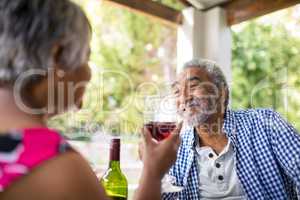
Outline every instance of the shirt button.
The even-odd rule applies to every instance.
[[[220,163],[216,163],[215,167],[216,165],[216,168],[220,168],[221,167]]]
[[[219,175],[218,178],[221,182],[224,178],[222,175]]]
[[[210,158],[214,157],[213,156],[212,152],[211,154],[210,152],[208,156],[210,157],[208,158]]]

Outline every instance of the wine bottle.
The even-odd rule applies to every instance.
[[[128,185],[126,177],[124,175],[121,170],[120,165],[120,139],[118,138],[114,138],[111,140],[110,149],[110,154],[109,167],[101,179],[102,184],[105,189],[107,195],[113,200],[125,200],[127,199],[128,191]]]

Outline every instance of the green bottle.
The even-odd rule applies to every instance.
[[[110,156],[109,167],[101,179],[102,184],[105,189],[107,195],[113,200],[126,200],[128,195],[128,185],[126,177],[125,177],[120,168],[120,139],[118,138],[114,138],[111,140],[110,149]]]

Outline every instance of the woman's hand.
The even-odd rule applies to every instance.
[[[152,138],[151,133],[145,128],[142,129],[142,133],[145,139],[140,143],[139,148],[139,153],[140,157],[144,164],[144,166],[139,186],[134,196],[133,200],[157,200],[161,199],[161,180],[164,175],[169,169],[176,160],[177,153],[180,143],[180,139],[179,135],[182,124],[181,122],[176,130],[170,134],[171,135],[162,141],[158,141]]]
[[[176,161],[177,151],[179,147],[180,143],[180,139],[179,134],[182,126],[181,122],[176,129],[176,130],[171,133],[169,137],[161,141],[158,141],[151,137],[151,133],[145,128],[142,129],[142,133],[144,140],[140,143],[139,148],[139,153],[140,157],[144,164],[144,172],[150,174],[156,178],[161,179],[164,175],[175,162]]]

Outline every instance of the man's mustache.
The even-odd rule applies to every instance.
[[[200,106],[201,104],[201,103],[200,99],[193,99],[187,102],[186,103],[183,107],[178,110],[178,114],[183,114],[186,110],[187,108]]]
[[[187,102],[186,103],[183,107],[178,110],[178,114],[180,115],[184,114],[187,110],[187,108],[196,107],[203,107],[204,102],[206,104],[208,109],[212,109],[210,107],[217,102],[215,102],[215,99],[211,98],[195,98]],[[205,109],[204,107],[203,109]]]
[[[190,102],[185,105],[185,107],[201,106],[199,105],[201,105],[201,101],[199,100],[194,100]]]

